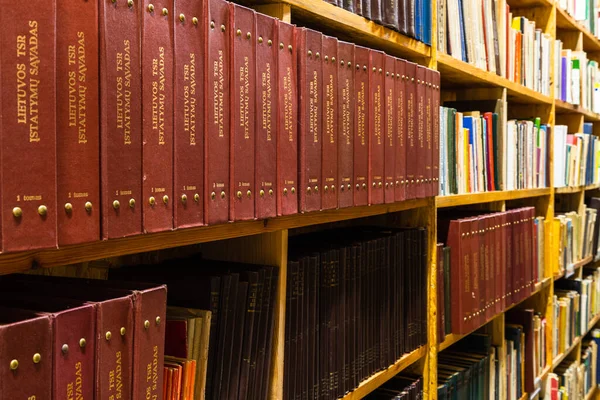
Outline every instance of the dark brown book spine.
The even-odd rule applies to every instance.
[[[362,11],[361,15],[366,18],[370,20],[372,20],[372,13],[371,6],[372,8],[371,0],[360,0],[362,4]]]
[[[355,0],[342,0],[342,6],[344,9],[353,13],[357,13],[355,9]]]
[[[278,51],[277,26],[276,19],[262,14],[256,13],[256,89],[255,98],[257,110],[257,117],[255,122],[256,130],[255,177],[255,214],[258,219],[274,217],[277,215],[277,205],[276,196],[279,189],[277,185],[277,144],[278,138],[277,134],[278,92],[277,59]]]
[[[395,201],[402,201],[406,199],[406,166],[407,155],[406,151],[407,131],[407,116],[406,81],[406,60],[396,59],[395,76],[395,83],[396,119],[396,146],[397,150],[395,156]]]
[[[369,190],[367,186],[368,182],[369,166],[368,156],[369,150],[369,115],[370,111],[369,106],[369,74],[368,70],[369,60],[369,50],[363,47],[355,46],[355,79],[354,100],[355,104],[354,123],[355,134],[354,139],[354,206],[368,205],[368,194]]]
[[[334,209],[338,207],[338,192],[337,188],[338,176],[338,104],[339,100],[338,95],[338,65],[337,61],[338,53],[338,39],[328,36],[323,36],[322,48],[323,50],[323,59],[322,63],[323,73],[322,77],[323,81],[322,122],[323,122],[322,131],[323,135],[322,146],[322,182],[323,186],[322,199],[322,209]]]
[[[384,182],[385,128],[384,118],[385,116],[385,97],[384,76],[383,69],[385,65],[385,53],[372,50],[370,52],[369,74],[370,80],[369,85],[370,93],[368,101],[370,102],[369,125],[369,177],[368,181],[369,195],[369,204],[382,204],[384,201],[384,193],[383,186]]]
[[[253,343],[256,339],[257,332],[256,325],[257,304],[258,298],[259,276],[259,272],[247,272],[245,278],[248,282],[247,297],[245,304],[245,318],[243,336],[243,341],[241,351],[241,360],[239,376],[239,389],[236,394],[238,398],[242,399],[248,397],[249,376]],[[285,351],[287,356],[289,351],[288,328],[286,323],[286,338]]]
[[[383,20],[383,16],[384,10],[382,10],[383,2],[383,0],[370,0],[371,10],[371,15],[370,19],[375,22],[379,24],[382,24]]]
[[[338,44],[338,57],[339,61],[338,76],[338,110],[337,114],[338,120],[338,183],[339,187],[338,196],[338,207],[349,207],[353,205],[353,193],[354,187],[353,166],[354,137],[355,133],[354,124],[354,44],[339,41]]]
[[[421,11],[416,9],[416,5],[415,7],[416,1],[414,0],[406,0],[406,18],[407,30],[406,34],[411,37],[416,38],[416,30],[415,21],[416,13]]]
[[[384,203],[393,203],[395,200],[395,159],[397,152],[397,119],[395,99],[395,60],[392,56],[385,55],[385,69],[384,102],[385,106],[384,113],[384,152]]]
[[[98,1],[83,1],[57,1],[57,23],[58,29],[56,58],[57,110],[57,201],[58,245],[64,245],[94,241],[100,239],[100,200],[99,185],[100,167],[98,57]]]
[[[240,282],[238,286],[237,301],[235,311],[235,329],[233,346],[232,351],[232,358],[230,380],[228,391],[228,398],[232,400],[238,399],[238,395],[240,383],[240,378],[242,358],[243,338],[244,337],[247,311],[247,302],[249,285],[248,282]]]
[[[398,29],[398,0],[381,0],[382,4],[382,24],[392,29]]]
[[[398,26],[397,30],[401,33],[405,35],[409,34],[408,33],[408,26],[407,22],[408,14],[407,6],[408,0],[398,0]]]

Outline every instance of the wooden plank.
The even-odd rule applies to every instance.
[[[0,274],[4,274],[25,271],[32,268],[60,266],[101,259],[170,248],[279,231],[289,229],[366,217],[425,207],[433,200],[423,199],[416,199],[398,203],[380,205],[356,207],[307,213],[262,220],[238,222],[212,226],[193,228],[150,234],[144,234],[125,238],[94,242],[78,245],[68,246],[58,249],[51,249],[12,253],[0,254]]]
[[[461,194],[436,197],[436,204],[437,208],[444,208],[483,203],[488,203],[498,201],[502,201],[519,199],[550,195],[552,190],[549,188],[542,188],[540,189],[527,189],[508,191],[501,191]]]
[[[600,40],[593,36],[593,34],[582,25],[580,24],[571,16],[564,10],[559,7],[556,7],[556,24],[557,30],[578,31],[582,33],[583,37],[583,50],[590,52],[595,52],[600,51]]]
[[[564,187],[561,187],[555,188],[555,194],[569,194],[581,192],[584,188],[583,186],[568,186]]]
[[[511,10],[516,9],[528,8],[543,7],[552,7],[552,1],[548,0],[508,0],[507,3],[510,6]]]
[[[386,369],[375,374],[360,383],[358,387],[353,391],[349,393],[342,398],[344,400],[356,400],[361,399],[376,389],[384,383],[425,356],[427,349],[425,345],[419,348],[401,358],[394,364]]]
[[[600,115],[588,110],[584,109],[580,106],[571,104],[560,100],[555,100],[556,114],[579,114],[584,116],[585,121],[590,122],[596,122],[600,121]]]
[[[585,400],[590,400],[596,397],[593,396],[596,394],[596,386],[593,386],[587,394],[586,393]]]

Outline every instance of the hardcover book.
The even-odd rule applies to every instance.
[[[382,52],[370,50],[369,65],[369,88],[370,92],[368,101],[370,104],[369,123],[369,177],[368,181],[369,193],[369,204],[382,204],[384,201],[384,192],[383,188],[384,184],[385,124],[384,120],[385,116],[385,82],[384,78],[385,54]]]
[[[354,140],[354,206],[368,205],[368,198],[369,188],[367,188],[369,172],[369,135],[370,103],[368,100],[370,95],[369,84],[370,81],[368,69],[369,63],[369,49],[359,46],[355,46],[354,103],[355,103],[354,122],[355,135]]]
[[[354,165],[353,158],[355,134],[354,117],[355,110],[354,83],[354,45],[350,43],[338,41],[338,57],[339,61],[338,74],[338,110],[337,114],[338,122],[338,183],[339,187],[338,196],[338,208],[353,206],[354,177],[353,170]]]
[[[338,139],[338,104],[339,100],[338,95],[338,64],[337,60],[338,54],[338,39],[328,36],[323,36],[322,46],[323,52],[322,66],[323,98],[322,105],[323,109],[322,144],[322,182],[323,186],[322,199],[322,209],[333,209],[338,207]]]

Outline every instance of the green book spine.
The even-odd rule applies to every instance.
[[[447,122],[448,130],[448,153],[449,183],[450,193],[454,194],[458,194],[457,176],[456,153],[456,109],[448,109],[448,118]]]

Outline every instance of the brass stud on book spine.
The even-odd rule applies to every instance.
[[[198,19],[197,17],[193,17],[192,19],[192,23],[196,26],[198,25]]]
[[[18,360],[14,359],[10,361],[10,369],[14,371],[17,370],[19,365]]]
[[[64,207],[66,212],[69,214],[71,214],[73,210],[73,207],[71,203],[66,203]]]
[[[164,16],[168,16],[168,10],[167,8],[163,8],[162,11],[162,15]]]
[[[88,201],[89,202],[86,202],[84,206],[85,210],[89,213],[91,212],[93,207],[92,203]]]
[[[194,200],[195,202],[199,202],[200,198],[199,194],[196,193],[194,196]]]
[[[19,207],[14,207],[12,211],[15,218],[21,218],[22,216],[22,209]]]
[[[38,214],[41,216],[46,216],[47,214],[47,207],[44,205],[40,205],[38,208]]]
[[[187,201],[187,196],[188,195],[184,194],[181,196],[181,200],[184,205]]]
[[[157,316],[155,320],[155,322],[157,326],[160,325],[161,321],[161,320],[160,316]]]
[[[149,4],[147,7],[148,12],[152,13],[154,10],[154,6],[153,4]]]
[[[79,341],[79,344],[80,348],[85,348],[87,343],[85,338],[81,338]]]
[[[120,205],[119,201],[118,200],[114,200],[113,203],[113,208],[116,209],[114,210],[119,209]]]
[[[61,350],[63,354],[67,354],[69,349],[68,345],[67,344],[63,344],[62,348],[61,349]]]
[[[109,341],[111,340],[112,336],[111,332],[109,331],[107,331],[105,335],[106,340]]]
[[[129,204],[130,208],[134,208],[135,206],[135,199],[131,198],[129,201]]]
[[[144,327],[145,329],[149,329],[150,325],[150,324],[149,320],[145,320],[144,323]]]
[[[149,204],[152,206],[154,206],[156,202],[156,201],[155,197],[151,196],[149,199]]]
[[[120,330],[120,334],[121,336],[125,336],[126,332],[126,328],[125,327],[121,327]]]
[[[180,22],[183,22],[181,23],[185,22],[185,16],[182,12],[179,16]]]
[[[167,195],[164,195],[162,199],[164,204],[168,204],[169,198]]]

